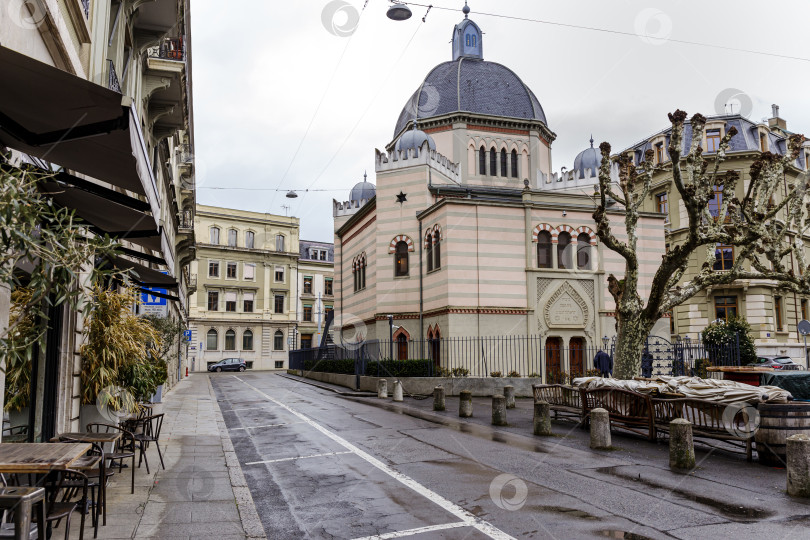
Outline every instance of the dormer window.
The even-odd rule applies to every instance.
[[[768,151],[768,143],[767,136],[764,132],[760,132],[759,136],[760,140],[760,149],[763,153]]]
[[[706,131],[706,151],[710,153],[714,153],[718,151],[721,139],[721,134],[720,129],[712,129]]]
[[[657,164],[662,164],[664,161],[664,153],[663,144],[662,142],[655,145],[655,149],[656,161]]]

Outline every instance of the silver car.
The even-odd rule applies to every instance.
[[[803,366],[795,363],[790,357],[784,356],[758,356],[756,363],[750,365],[761,367],[768,367],[781,370],[802,370]]]

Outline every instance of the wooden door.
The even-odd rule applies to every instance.
[[[556,384],[566,382],[561,380],[562,366],[561,362],[562,340],[560,337],[549,337],[546,341],[546,353],[545,358],[546,380],[547,384]]]
[[[581,337],[573,337],[569,343],[569,350],[570,372],[572,378],[584,375],[585,371],[584,350],[585,352],[585,340]]]

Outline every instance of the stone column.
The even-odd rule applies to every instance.
[[[403,393],[402,384],[399,380],[395,380],[393,384],[393,401],[398,402],[403,402]]]
[[[596,408],[591,411],[590,416],[590,449],[610,449],[612,445],[611,440],[610,423],[608,411],[602,408]]]
[[[434,396],[433,411],[445,411],[445,389],[440,385],[434,388]]]
[[[669,432],[670,470],[683,472],[692,470],[695,466],[695,458],[692,429],[692,424],[687,420],[678,418],[671,421],[669,425],[670,433]]]
[[[379,379],[377,382],[377,390],[378,398],[388,398],[387,383],[387,379]]]
[[[502,395],[496,395],[492,397],[492,424],[498,426],[507,426],[506,415],[506,398]]]
[[[810,435],[804,434],[796,434],[787,438],[787,445],[786,449],[787,457],[787,492],[789,496],[797,497],[810,498]]]
[[[473,416],[472,401],[471,391],[467,390],[462,390],[459,395],[459,417],[468,418]]]
[[[534,435],[547,436],[552,435],[550,413],[550,406],[548,402],[544,401],[541,401],[534,404],[534,408],[533,431]]]
[[[514,386],[510,385],[506,385],[503,390],[506,401],[506,408],[515,408],[515,391]]]

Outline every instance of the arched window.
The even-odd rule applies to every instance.
[[[274,350],[279,351],[284,350],[284,335],[281,330],[277,330],[274,335]]]
[[[211,227],[210,230],[210,243],[213,245],[217,245],[219,244],[220,234],[220,229],[216,227]]]
[[[242,349],[247,351],[253,350],[253,334],[251,330],[245,330],[243,333],[243,338]]]
[[[486,151],[484,147],[485,146],[481,146],[479,150],[479,172],[478,170],[479,175],[486,175]]]
[[[408,344],[407,337],[403,332],[396,337],[397,345],[397,356],[400,361],[408,359]]]
[[[360,289],[364,289],[366,286],[366,263],[365,254],[361,257],[360,280]]]
[[[396,244],[395,251],[395,276],[408,276],[409,267],[408,260],[408,246],[405,241],[401,241]]]
[[[427,243],[426,249],[427,269],[428,273],[434,269],[433,256],[433,248],[434,248],[431,234],[428,232],[426,239],[426,245]]]
[[[434,269],[438,269],[441,268],[441,251],[440,244],[441,238],[438,230],[433,233],[433,242],[434,246],[433,250],[434,260]]]
[[[561,232],[558,236],[557,252],[558,260],[558,268],[568,269],[572,269],[570,244],[571,246],[571,235],[567,232]]]
[[[210,329],[206,335],[206,350],[218,350],[218,332],[214,329]]]
[[[514,148],[511,153],[511,175],[514,179],[518,177],[518,156],[517,152]]]
[[[236,229],[229,229],[228,232],[228,246],[231,247],[236,247],[237,245],[237,239],[238,233]]]
[[[493,146],[490,151],[490,176],[497,176],[497,151]]]
[[[537,266],[540,268],[552,268],[552,251],[551,236],[549,232],[544,230],[538,233],[537,250]]]
[[[224,350],[229,351],[236,350],[236,334],[234,330],[227,330],[225,336],[225,341]]]
[[[591,269],[591,251],[590,236],[586,233],[580,233],[577,238],[577,267],[580,269]]]
[[[500,162],[501,160],[500,166],[500,170],[501,176],[505,177],[508,176],[507,169],[507,153],[505,149],[501,149]]]
[[[255,233],[251,231],[246,231],[245,236],[245,247],[250,249],[254,248]]]

